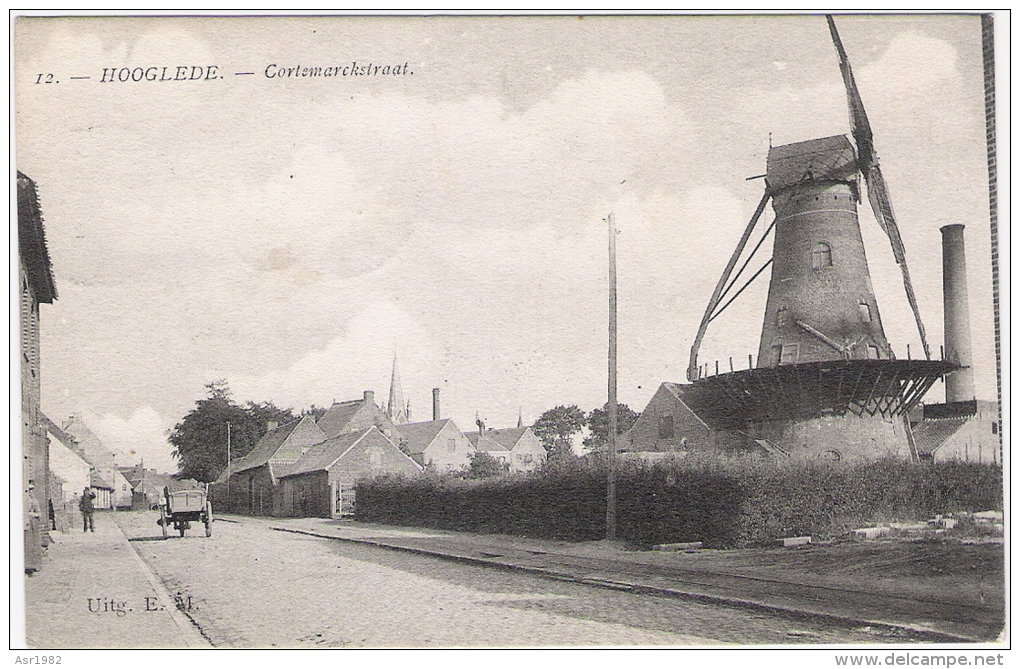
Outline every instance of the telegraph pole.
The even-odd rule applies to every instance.
[[[616,233],[613,214],[607,216],[609,239],[609,323],[608,376],[608,453],[606,537],[610,541],[616,538],[616,468],[617,446],[616,442],[617,432],[617,297],[616,256]]]
[[[230,482],[231,444],[231,427],[230,422],[227,422],[227,462],[226,469],[227,473],[226,484],[226,498],[227,508],[230,509]]]

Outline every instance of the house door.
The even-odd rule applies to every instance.
[[[330,513],[331,517],[338,518],[342,515],[342,503],[341,486],[339,482],[331,484],[331,500],[332,498]]]
[[[248,482],[249,515],[255,515],[256,511],[255,496],[255,484],[254,477],[249,477]]]

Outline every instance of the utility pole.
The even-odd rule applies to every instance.
[[[231,427],[230,422],[227,422],[227,462],[226,469],[227,473],[226,484],[226,500],[228,511],[230,507],[230,482],[231,444]]]
[[[608,374],[608,453],[606,539],[611,540],[616,538],[617,521],[616,504],[617,411],[617,297],[616,256],[616,232],[613,214],[607,216],[609,237],[609,323]]]

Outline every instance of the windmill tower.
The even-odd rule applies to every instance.
[[[687,376],[692,383],[692,400],[715,414],[716,422],[774,452],[835,459],[886,456],[915,457],[905,416],[937,379],[958,368],[958,364],[931,359],[905,259],[905,252],[873,142],[872,130],[833,19],[827,18],[847,93],[853,144],[844,134],[769,148],[764,194],[713,293],[692,346]],[[871,280],[857,212],[862,193],[861,175],[874,216],[888,237],[918,329],[924,353],[924,360],[898,360],[885,336]],[[770,266],[771,276],[756,365],[722,374],[698,363],[698,351],[709,324]],[[775,230],[772,257],[734,293],[734,287],[771,231]],[[756,226],[770,200],[775,216],[737,271],[733,273]]]

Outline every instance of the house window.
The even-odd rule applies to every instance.
[[[795,343],[793,344],[784,344],[779,347],[779,355],[778,364],[788,364],[797,363],[799,356],[799,345]]]
[[[819,242],[812,249],[812,265],[813,269],[818,269],[832,266],[831,248],[827,243]]]
[[[381,469],[382,467],[383,454],[382,449],[375,447],[368,451],[370,466],[373,470]]]
[[[787,325],[788,321],[788,309],[785,307],[780,307],[776,314],[776,325],[779,327],[783,327]]]
[[[659,417],[658,428],[658,439],[668,439],[674,437],[674,419],[672,415],[663,415]]]
[[[868,358],[876,360],[880,359],[879,348],[874,345],[868,345],[867,349],[868,351]]]
[[[870,307],[868,303],[862,301],[859,304],[859,314],[861,322],[868,323],[872,320]]]
[[[827,450],[819,453],[818,458],[822,460],[834,461],[840,461],[842,457],[840,452],[836,450]]]
[[[991,431],[993,435],[998,433],[998,422],[994,420],[991,424]]]
[[[447,440],[447,446],[448,452],[453,453],[456,451],[456,439],[452,438]]]

